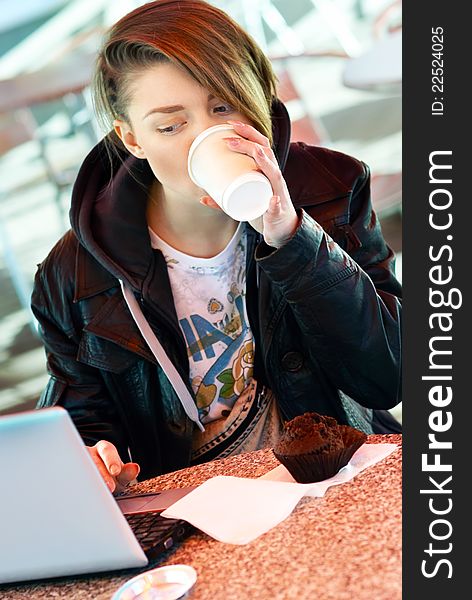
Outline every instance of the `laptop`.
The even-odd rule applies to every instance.
[[[159,513],[194,488],[185,488],[154,494],[132,495],[114,499],[94,464],[67,411],[57,406],[0,417],[0,462],[3,473],[0,486],[0,584],[5,583],[123,569],[145,567],[148,562],[188,535],[193,529],[186,521],[162,518]]]

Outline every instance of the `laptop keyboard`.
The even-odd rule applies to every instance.
[[[148,556],[159,553],[172,547],[178,541],[184,538],[190,531],[190,526],[185,522],[181,520],[161,517],[158,512],[148,512],[144,513],[130,514],[125,516],[132,530],[146,555]]]

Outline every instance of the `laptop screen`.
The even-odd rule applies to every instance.
[[[94,464],[67,411],[58,406],[0,417],[0,459],[3,465],[8,465],[8,478],[3,479],[0,497],[0,545],[2,557],[0,564],[0,583],[135,567],[147,565],[148,560],[121,511]]]

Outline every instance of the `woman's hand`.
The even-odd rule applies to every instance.
[[[87,448],[102,477],[112,493],[122,493],[128,484],[135,480],[140,470],[139,464],[133,462],[123,463],[115,446],[111,443],[101,439],[95,446]]]
[[[255,161],[260,170],[270,181],[274,195],[271,199],[268,210],[261,217],[249,223],[264,236],[265,241],[270,247],[279,248],[291,238],[297,228],[299,219],[291,200],[289,192],[268,139],[250,125],[235,121],[227,121],[234,127],[235,131],[240,137],[230,137],[226,139],[229,149],[251,156]],[[203,196],[200,201],[207,206],[220,209],[217,203],[210,196]]]

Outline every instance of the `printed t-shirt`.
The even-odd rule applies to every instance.
[[[248,384],[253,372],[254,352],[254,339],[248,322],[245,299],[246,291],[246,236],[242,234],[244,229],[241,223],[227,246],[216,256],[209,258],[198,258],[183,253],[173,248],[150,230],[152,246],[161,250],[166,260],[178,320],[186,342],[190,368],[190,378],[201,420],[203,424],[228,416],[236,401]]]

